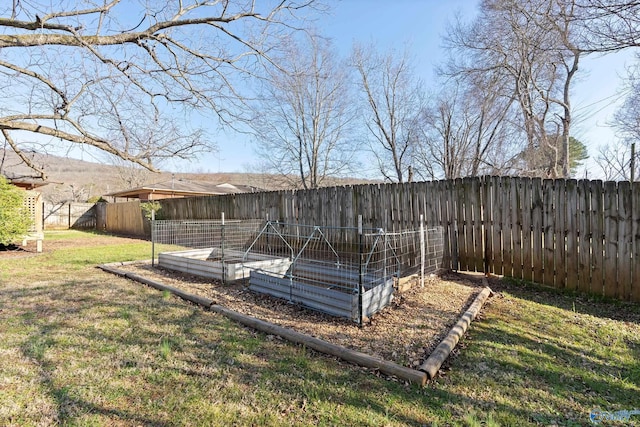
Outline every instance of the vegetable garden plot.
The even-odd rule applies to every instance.
[[[291,262],[288,258],[273,257],[262,255],[250,255],[243,261],[244,252],[235,250],[227,250],[223,257],[220,250],[216,248],[206,248],[181,251],[159,253],[158,264],[162,267],[172,270],[204,277],[221,280],[226,283],[248,278],[251,269],[266,268],[286,272]]]
[[[255,292],[271,295],[312,309],[360,322],[392,302],[395,282],[402,276],[419,271],[423,274],[439,268],[443,253],[442,228],[411,230],[389,234],[381,229],[324,227],[268,221],[152,221],[152,239],[154,243],[171,244],[185,249],[158,254],[159,265],[168,269],[228,282],[249,278],[249,289]]]
[[[256,292],[267,294],[323,312],[361,322],[389,304],[393,298],[394,282],[401,277],[403,268],[399,253],[404,249],[403,244],[418,246],[422,243],[423,267],[425,250],[424,230],[422,240],[418,231],[387,233],[381,229],[365,230],[361,228],[336,228],[267,222],[246,253],[269,255],[289,253],[292,262],[286,272],[268,267],[253,268],[250,273],[249,289]],[[441,256],[443,251],[433,251]],[[434,237],[434,230],[429,231]]]
[[[272,268],[278,271],[277,265],[286,270],[290,262],[285,258],[258,254],[245,257],[246,245],[252,241],[260,230],[263,220],[234,220],[230,221],[218,220],[193,220],[185,221],[176,220],[172,221],[152,221],[152,241],[154,245],[157,243],[173,245],[184,249],[180,250],[158,253],[158,264],[162,267],[173,270],[228,282],[234,281],[248,277],[249,269],[261,266]]]

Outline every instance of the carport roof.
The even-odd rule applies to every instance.
[[[107,194],[107,196],[133,198],[139,198],[141,194],[146,194],[150,193],[181,196],[194,196],[215,195],[254,192],[259,190],[255,187],[225,183],[220,184],[216,184],[205,182],[198,182],[179,179],[173,179],[166,181],[144,185],[140,187],[115,192]]]

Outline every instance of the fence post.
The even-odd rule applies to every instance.
[[[425,233],[424,220],[424,216],[422,213],[420,216],[420,281],[421,287],[424,287],[424,282],[425,260]]]
[[[155,242],[156,238],[155,215],[155,211],[153,208],[151,211],[151,233],[152,251],[152,255],[151,262],[153,268],[155,265]]]
[[[226,267],[224,250],[225,248],[225,216],[224,212],[221,212],[221,254],[222,276],[222,280],[223,284],[226,284]]]
[[[363,258],[364,254],[363,249],[363,222],[362,215],[358,215],[359,254],[359,272],[358,295],[358,323],[361,327],[363,323],[363,278],[364,273],[363,271],[364,265]]]

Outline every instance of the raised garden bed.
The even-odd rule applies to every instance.
[[[360,318],[360,296],[358,292],[358,288],[361,282],[363,286],[362,299],[362,317],[369,317],[390,303],[393,297],[393,278],[389,276],[385,280],[364,273],[361,281],[358,269],[338,268],[332,265],[325,265],[321,263],[304,263],[298,262],[285,274],[279,274],[272,271],[252,270],[250,274],[249,287],[251,291],[269,295],[335,316],[344,317],[358,322]]]
[[[237,281],[249,277],[249,272],[253,269],[267,269],[285,273],[292,262],[287,258],[252,253],[246,254],[240,251],[224,250],[224,261],[222,257],[222,251],[217,248],[205,248],[161,253],[157,257],[159,266],[172,270],[227,282]]]

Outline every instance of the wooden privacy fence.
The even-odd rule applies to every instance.
[[[149,221],[144,218],[141,207],[140,201],[130,201],[132,202],[110,203],[99,203],[97,224],[99,229],[103,229],[113,233],[141,237],[150,237],[150,226]]]
[[[487,272],[535,282],[561,289],[569,289],[631,301],[640,300],[640,184],[579,180],[548,180],[506,177],[478,177],[453,180],[397,184],[377,184],[322,188],[313,190],[283,191],[162,200],[161,219],[217,219],[224,211],[227,218],[241,219],[266,218],[293,224],[355,227],[358,215],[363,215],[363,226],[367,228],[382,228],[389,232],[419,228],[422,213],[427,227],[444,226],[444,268]],[[137,214],[131,203],[108,205],[108,230],[124,229],[123,220],[140,230],[145,229],[138,204]],[[116,205],[128,205],[128,213]],[[119,216],[118,221],[110,217],[114,214]]]
[[[484,177],[454,181],[449,205],[451,210],[450,223],[455,239],[450,242],[458,256],[458,269],[484,271],[539,283],[560,289],[574,290],[631,301],[640,301],[640,183],[610,182],[582,180],[546,180],[523,178]]]
[[[91,203],[57,203],[43,202],[43,228],[49,230],[54,229],[69,229],[73,228],[80,229],[92,229],[96,228],[96,211],[95,204]]]

